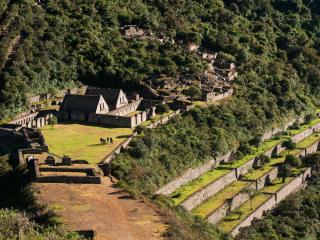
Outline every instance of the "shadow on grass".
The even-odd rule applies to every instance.
[[[116,137],[117,139],[128,138],[132,136],[133,135],[121,135]]]

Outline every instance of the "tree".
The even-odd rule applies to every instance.
[[[202,93],[199,87],[195,86],[190,86],[189,88],[183,91],[183,95],[184,93],[185,95],[190,97],[192,101],[196,98],[200,98]]]
[[[281,144],[281,146],[285,148],[288,152],[289,155],[289,151],[294,149],[296,148],[296,144],[290,139],[286,141]]]
[[[314,115],[312,114],[307,114],[304,118],[304,123],[308,124],[314,119]]]
[[[286,178],[288,178],[292,173],[292,169],[290,165],[288,164],[284,164],[279,167],[279,171],[278,175],[281,179],[282,177],[282,183],[285,183]]]
[[[50,118],[49,117],[48,124],[51,125],[52,129],[53,129],[55,124],[57,124],[58,120],[57,121],[57,117],[53,116]]]
[[[268,156],[261,154],[263,155],[261,155],[257,157],[256,158],[253,165],[253,168],[257,169],[270,162],[271,160]]]
[[[293,155],[287,155],[285,159],[285,163],[290,165],[292,167],[299,167],[303,164],[302,163],[301,159]]]
[[[158,104],[156,107],[156,113],[159,114],[163,114],[169,112],[170,109],[168,105],[166,104]]]
[[[258,136],[253,137],[250,141],[249,139],[249,144],[256,147],[258,149],[262,141],[262,137],[260,135]]]
[[[316,172],[320,172],[320,152],[315,152],[317,153],[310,154],[303,158],[303,163],[308,166],[312,167]]]

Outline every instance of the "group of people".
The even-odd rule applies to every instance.
[[[100,143],[101,145],[105,145],[109,143],[113,144],[113,139],[111,136],[110,138],[108,137],[106,138],[100,138]]]

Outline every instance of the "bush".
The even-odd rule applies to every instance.
[[[300,167],[302,164],[302,162],[300,158],[293,155],[287,155],[285,159],[285,163],[290,165],[292,167]]]
[[[170,110],[169,106],[166,104],[158,104],[156,107],[156,112],[157,114],[161,114],[168,113]]]

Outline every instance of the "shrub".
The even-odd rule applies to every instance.
[[[285,163],[290,165],[292,167],[299,167],[303,164],[302,163],[301,159],[293,155],[287,155],[285,159]]]

